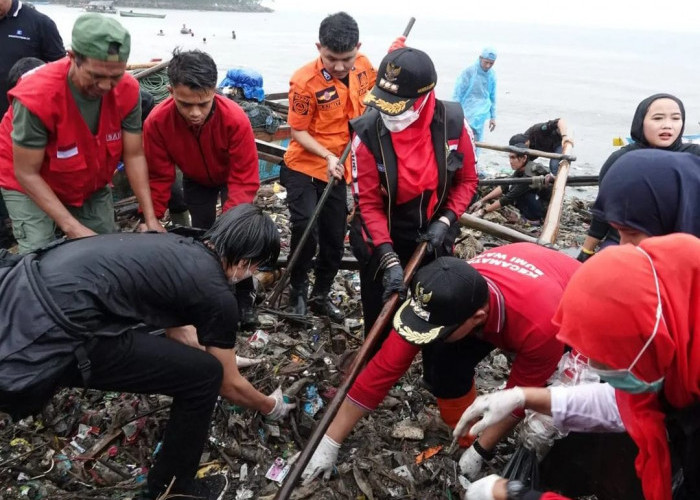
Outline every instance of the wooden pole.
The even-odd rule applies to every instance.
[[[465,213],[460,217],[459,221],[463,226],[478,230],[492,235],[510,242],[524,242],[537,243],[537,239],[533,237],[510,228]]]
[[[378,317],[367,336],[352,364],[346,377],[341,384],[321,420],[315,428],[310,438],[276,496],[274,500],[287,500],[293,491],[296,483],[300,477],[325,433],[334,418],[351,387],[364,365],[383,331],[393,316],[394,311],[399,301],[399,293],[394,293],[384,305]],[[404,275],[404,284],[408,286],[426,251],[427,242],[422,242],[415,251],[405,268]]]
[[[161,70],[169,66],[170,60],[159,63],[156,65],[144,70],[133,75],[136,80],[140,80]]]
[[[558,236],[559,224],[563,210],[563,204],[570,164],[568,160],[564,159],[559,162],[559,169],[555,180],[549,205],[540,236],[537,241],[539,244],[546,245],[554,244]],[[567,155],[573,146],[571,142],[564,142],[563,155]]]
[[[475,146],[481,148],[510,153],[511,152],[535,156],[552,159],[567,160],[571,162],[576,160],[576,156],[568,155],[565,151],[571,150],[568,148],[563,152],[561,154],[548,152],[526,148],[519,148],[512,146],[503,146],[481,142],[475,142]]]
[[[545,176],[537,176],[533,177],[498,178],[490,179],[485,179],[479,180],[479,186],[495,186],[519,184],[533,184],[538,181],[544,182]],[[597,175],[591,176],[570,176],[566,178],[566,184],[570,186],[595,186],[599,184],[599,179]]]

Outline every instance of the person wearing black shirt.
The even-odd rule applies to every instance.
[[[516,134],[510,139],[509,144],[512,145],[519,143],[523,143],[529,148],[552,153],[562,153],[564,143],[569,142],[573,145],[573,141],[568,134],[567,124],[563,118],[557,118],[546,122],[534,124],[526,130],[524,134]],[[549,169],[553,175],[557,175],[560,160],[556,159],[550,159]]]
[[[223,214],[200,240],[173,234],[139,233],[117,233],[72,240],[25,257],[0,279],[0,410],[19,417],[40,409],[58,386],[81,386],[102,390],[173,396],[169,422],[163,436],[163,445],[148,478],[149,494],[156,498],[176,478],[170,494],[200,495],[202,486],[194,477],[207,436],[214,405],[219,395],[245,407],[263,412],[269,420],[282,420],[293,406],[285,401],[280,387],[268,397],[258,391],[238,372],[235,353],[236,332],[239,316],[237,300],[230,285],[250,276],[262,262],[275,262],[279,252],[279,234],[272,220],[257,207],[244,203]],[[142,324],[166,329],[166,337],[151,335],[135,328]]]
[[[6,94],[8,90],[8,74],[13,65],[20,59],[26,57],[35,57],[49,63],[62,58],[67,54],[62,39],[54,22],[47,16],[41,13],[17,0],[0,0],[0,116],[4,115],[8,107],[8,103]]]
[[[551,195],[553,176],[545,167],[533,161],[532,157],[520,152],[513,151],[509,155],[510,166],[514,170],[513,177],[517,178],[524,177],[546,177],[540,185],[519,184],[499,186],[469,207],[468,211],[479,217],[508,205],[514,205],[520,211],[523,222],[541,223],[545,216]],[[520,143],[510,145],[521,150],[527,147],[524,143]],[[486,202],[496,199],[494,203],[488,204]]]

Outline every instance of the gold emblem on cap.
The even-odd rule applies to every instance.
[[[423,287],[419,281],[416,285],[415,292],[411,300],[411,307],[414,313],[419,317],[425,321],[429,321],[430,316],[430,312],[425,309],[432,297],[432,292],[426,294]]]
[[[396,66],[393,62],[389,62],[386,69],[385,74],[385,79],[390,82],[395,82],[398,77],[400,73],[402,68],[400,66]]]
[[[370,92],[365,97],[363,102],[367,105],[371,105],[381,111],[391,115],[395,115],[399,114],[405,110],[410,100],[402,100],[395,103],[391,103],[383,99],[379,98]]]
[[[405,301],[394,317],[393,325],[398,334],[412,344],[428,344],[437,338],[443,326],[438,326],[434,327],[424,332],[415,330],[401,321],[401,317],[405,308],[409,305],[409,301],[411,304],[414,302],[413,299]]]

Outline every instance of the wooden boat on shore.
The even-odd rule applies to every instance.
[[[122,17],[132,17],[151,18],[155,18],[162,19],[166,17],[166,14],[159,14],[140,12],[135,12],[131,10],[130,11],[120,10],[118,14]]]

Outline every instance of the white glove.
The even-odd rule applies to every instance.
[[[512,413],[514,410],[523,408],[525,403],[525,395],[523,389],[516,387],[511,389],[500,391],[477,397],[473,403],[465,410],[453,432],[453,437],[458,438],[465,434],[467,427],[471,421],[481,416],[483,418],[469,429],[469,435],[473,436],[477,436],[486,428],[500,421]]]
[[[292,409],[296,407],[296,404],[286,402],[282,390],[280,386],[268,397],[272,397],[275,401],[275,405],[270,413],[266,414],[266,418],[270,420],[282,420]]]
[[[466,492],[466,500],[494,500],[493,489],[496,482],[501,478],[496,474],[492,474],[473,483],[469,486]]]
[[[464,451],[459,461],[460,470],[469,480],[473,481],[478,475],[482,468],[484,459],[476,450],[472,445],[466,450]]]
[[[302,474],[303,485],[308,485],[323,472],[323,480],[328,480],[336,463],[340,445],[326,434],[325,434],[322,439]]]
[[[243,357],[236,355],[236,362],[238,368],[243,368],[253,366],[264,362],[264,358],[256,359]]]

